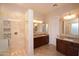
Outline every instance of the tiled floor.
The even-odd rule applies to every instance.
[[[35,49],[35,56],[64,56],[64,55],[60,53],[57,51],[56,52],[56,47],[52,45],[46,45],[42,46],[38,48]]]

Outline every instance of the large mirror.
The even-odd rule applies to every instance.
[[[74,18],[76,19],[66,20],[64,20],[64,33],[70,35],[78,35],[78,18]]]
[[[76,37],[74,38],[79,38],[79,18],[77,17],[69,19],[63,19],[63,28],[62,26],[63,30],[62,31],[64,32],[62,32],[65,36]]]
[[[48,24],[47,24],[42,21],[37,21],[39,20],[35,21],[34,20],[33,26],[33,30],[34,34],[36,34],[47,33],[48,31]]]

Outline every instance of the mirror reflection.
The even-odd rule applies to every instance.
[[[67,36],[76,37],[74,38],[79,38],[78,35],[79,37],[79,26],[78,17],[72,18],[71,17],[66,19],[66,16],[64,20],[63,18],[64,22],[63,20],[63,30],[62,30],[64,35]]]
[[[71,20],[73,19],[69,20],[64,20],[64,32],[65,34],[74,35],[78,35],[78,18],[75,19]]]
[[[47,24],[42,21],[39,21],[37,20],[33,22],[33,30],[34,34],[45,33],[47,33],[48,29],[48,24]]]

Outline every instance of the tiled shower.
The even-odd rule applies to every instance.
[[[33,44],[31,42],[29,43],[28,41],[29,41],[28,39],[31,39],[31,38],[29,38],[30,33],[29,35],[27,35],[30,32],[32,33],[31,31],[33,30],[29,31],[29,29],[30,27],[29,26],[32,26],[28,24],[33,22],[31,21],[30,22],[28,21],[30,19],[33,20],[33,19],[31,19],[32,17],[30,18],[30,16],[33,16],[33,15],[31,15],[32,13],[27,11],[26,9],[25,13],[21,11],[15,9],[13,10],[8,8],[5,8],[4,4],[3,6],[0,6],[1,9],[0,9],[0,56],[8,56],[9,55],[9,56],[20,56],[20,55],[22,56],[23,55],[23,56],[26,55],[32,52],[30,51],[30,49],[32,47]],[[32,34],[31,34],[31,37],[32,37]],[[29,46],[32,46],[29,48]],[[31,43],[32,45],[29,44]],[[27,16],[26,14],[28,14]],[[28,13],[31,13],[31,14]],[[29,15],[30,15],[30,16]],[[32,28],[32,27],[31,28]],[[30,52],[29,51],[30,51]]]

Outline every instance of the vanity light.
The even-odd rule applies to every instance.
[[[35,23],[34,26],[37,26],[39,24]]]
[[[63,18],[67,20],[75,18],[77,16],[75,15],[68,15]]]
[[[37,23],[43,23],[43,21],[35,20],[32,22]]]

